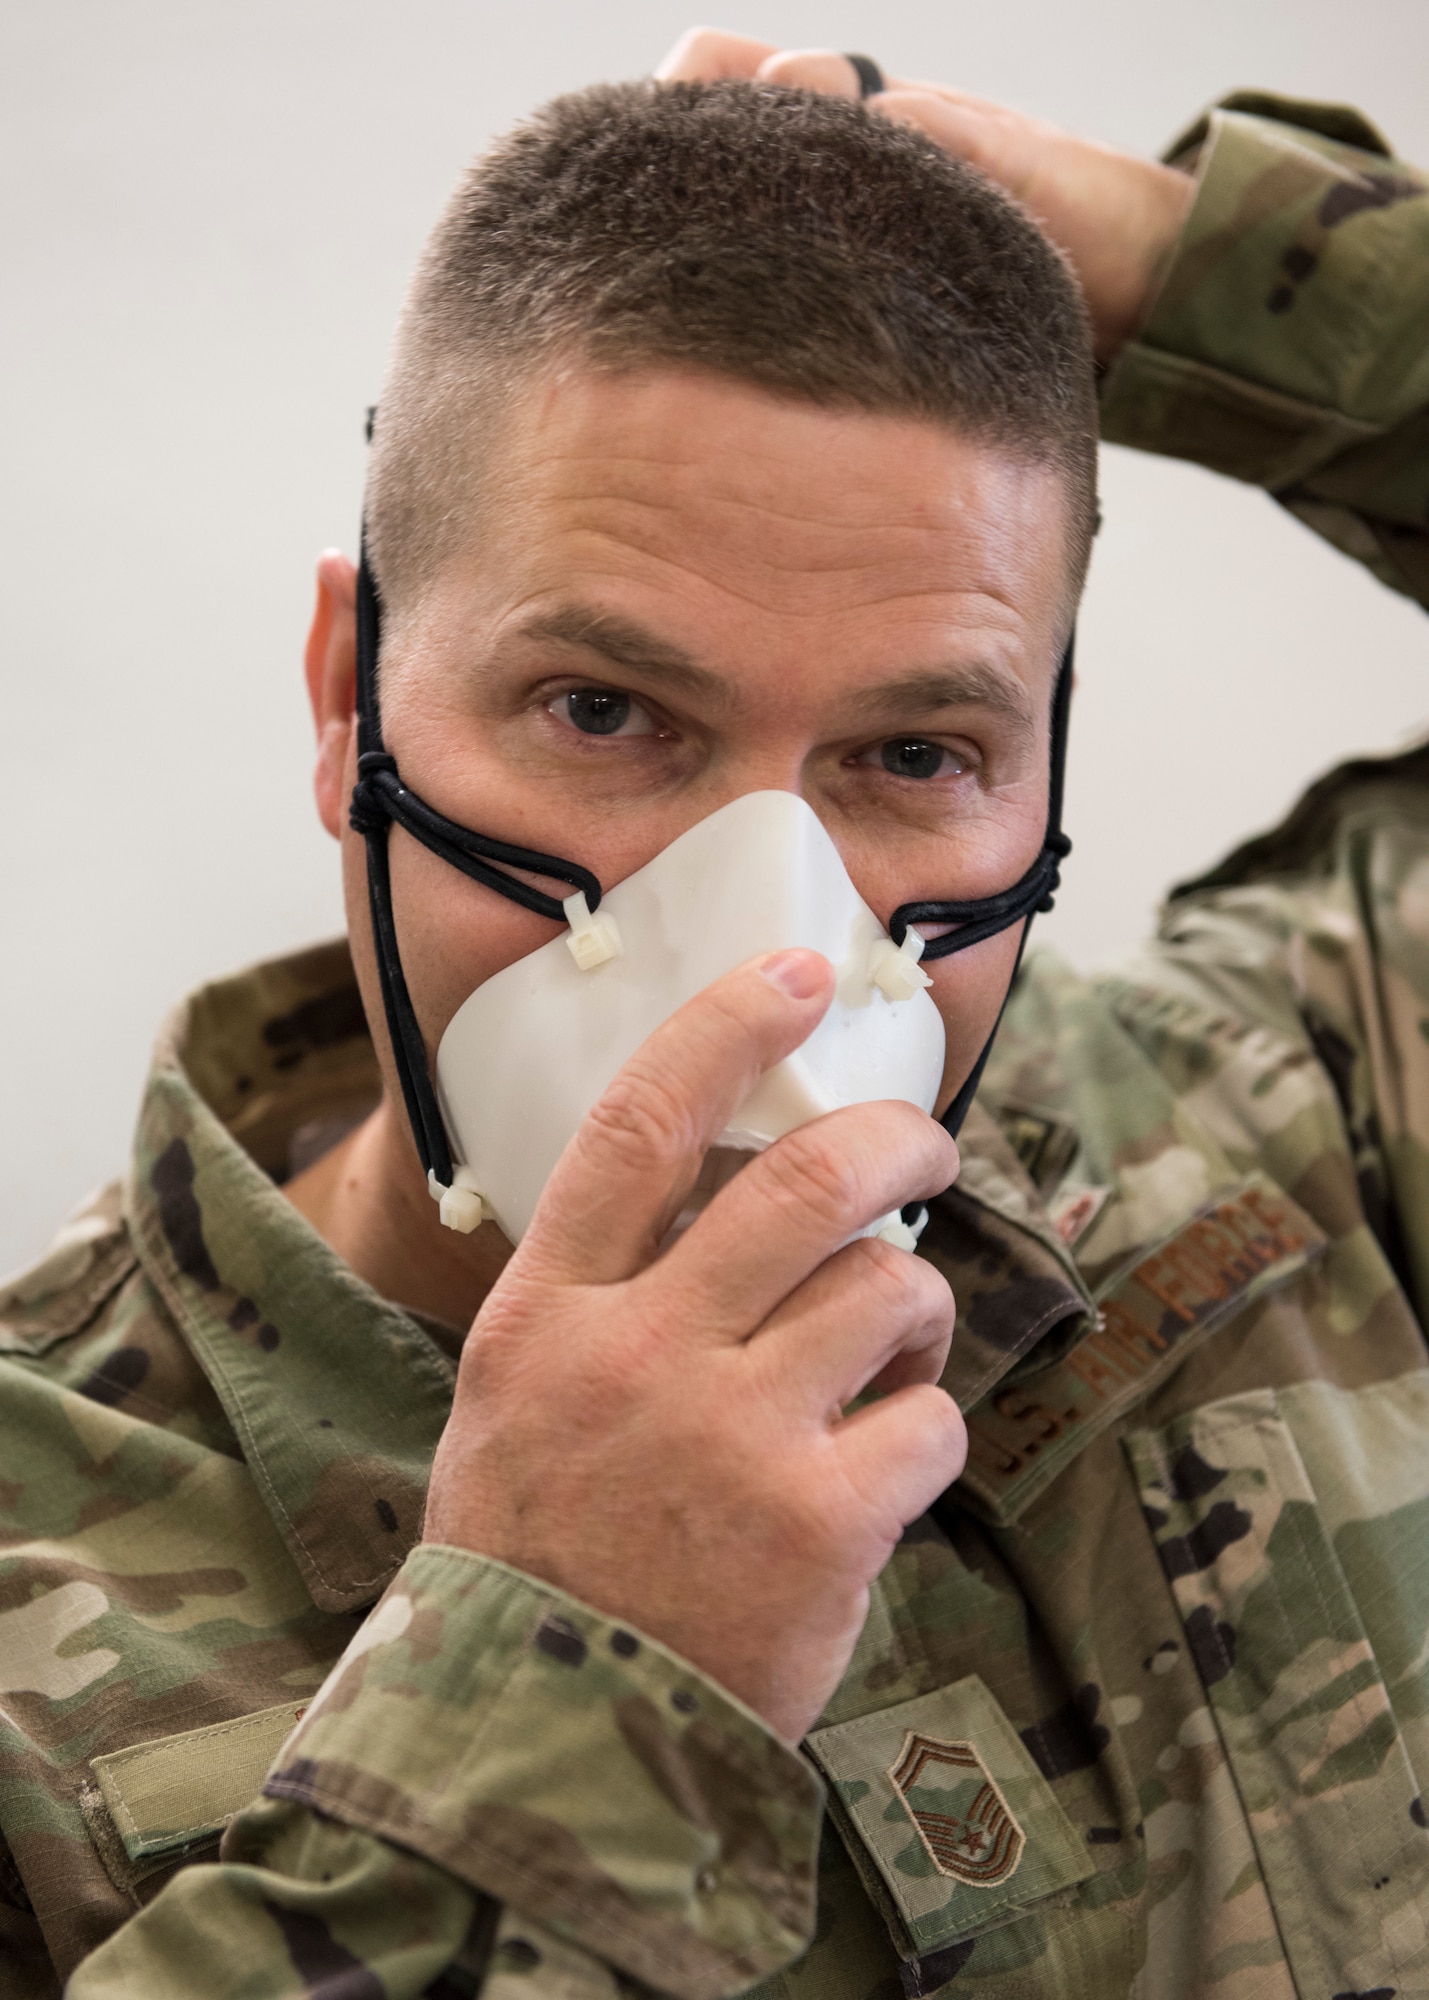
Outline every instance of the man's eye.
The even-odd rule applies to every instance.
[[[892,775],[913,779],[929,779],[939,775],[952,776],[966,768],[965,761],[945,746],[917,737],[889,739],[881,745],[878,754],[884,769]]]
[[[549,704],[550,713],[567,719],[581,733],[600,736],[651,734],[654,729],[653,721],[643,707],[626,692],[591,687],[571,690]]]

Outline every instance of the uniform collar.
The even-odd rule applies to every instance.
[[[377,1098],[377,1071],[345,943],[305,951],[198,990],[175,1014],[159,1041],[142,1106],[126,1194],[127,1217],[139,1258],[219,1397],[259,1490],[316,1604],[331,1611],[359,1609],[377,1599],[418,1537],[431,1459],[450,1407],[455,1367],[409,1314],[383,1300],[334,1254],[278,1191],[294,1147],[327,1123],[350,1122]]]
[[[948,1278],[957,1306],[957,1322],[941,1385],[966,1412],[1029,1354],[1053,1337],[1069,1341],[1083,1332],[1096,1312],[1070,1251],[1053,1226],[1039,1188],[981,1098],[971,1108],[959,1139],[962,1164],[957,1183],[932,1203],[920,1249]]]

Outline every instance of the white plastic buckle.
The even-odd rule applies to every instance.
[[[918,965],[927,942],[911,925],[906,931],[902,945],[896,947],[888,936],[880,939],[871,947],[869,962],[869,978],[891,1003],[908,999],[919,991],[932,985],[931,977]]]
[[[563,901],[562,906],[570,928],[566,943],[581,971],[592,969],[609,960],[622,955],[623,946],[615,919],[604,910],[591,914],[585,893],[578,891]]]
[[[919,1238],[928,1221],[928,1210],[925,1206],[911,1225],[904,1222],[899,1211],[895,1211],[875,1233],[878,1239],[888,1243],[894,1247],[910,1252],[915,1250]]]
[[[482,1196],[470,1168],[463,1166],[455,1166],[451,1186],[444,1186],[430,1169],[428,1175],[429,1193],[439,1202],[439,1219],[442,1224],[460,1233],[470,1234],[485,1220],[494,1220],[494,1211]]]

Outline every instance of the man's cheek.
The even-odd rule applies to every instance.
[[[393,908],[404,970],[425,1038],[434,1047],[453,1015],[474,990],[502,969],[541,947],[557,932],[549,921],[482,887],[395,830],[389,836]]]
[[[1018,930],[1014,928],[966,951],[924,964],[934,982],[930,993],[942,1016],[947,1040],[943,1080],[936,1111],[941,1114],[971,1070],[993,1030],[1010,980],[1017,949]]]

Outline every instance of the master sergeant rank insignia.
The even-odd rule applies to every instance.
[[[939,1875],[984,1888],[1004,1883],[1017,1870],[1026,1838],[971,1742],[946,1741],[909,1731],[889,1774]]]

